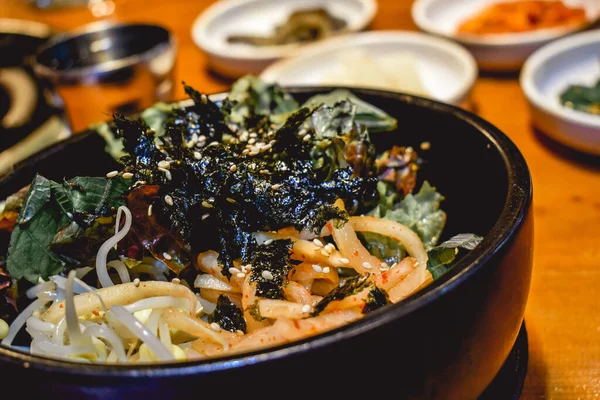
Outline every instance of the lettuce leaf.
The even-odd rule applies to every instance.
[[[113,217],[117,208],[125,202],[123,195],[129,188],[129,181],[119,176],[110,179],[102,177],[78,177],[60,184],[37,174],[31,185],[12,234],[8,252],[7,269],[11,276],[16,279],[24,278],[35,284],[41,278],[46,279],[50,276],[62,272],[67,261],[86,261],[91,257],[91,253],[97,251],[97,247],[65,246],[61,251],[60,246],[73,242],[86,235],[86,230],[91,227],[98,217]],[[95,243],[105,240],[110,234],[110,230],[106,229],[106,237],[99,238]],[[72,255],[68,249],[77,249]]]
[[[307,107],[311,109],[315,109],[322,106],[332,107],[343,101],[348,101],[356,106],[355,118],[355,122],[366,127],[370,132],[376,132],[391,131],[397,127],[397,120],[386,113],[382,110],[362,100],[349,91],[344,89],[338,89],[326,94],[316,95],[310,98],[304,103],[302,107]]]
[[[436,247],[428,251],[427,269],[431,272],[434,280],[437,279],[450,270],[460,248],[472,250],[480,243],[483,238],[473,234],[460,234],[455,236]]]
[[[223,110],[226,114],[226,122],[242,127],[254,126],[252,122],[265,118],[277,125],[283,124],[291,113],[299,109],[299,105],[291,95],[277,85],[268,83],[253,75],[248,75],[236,81],[232,86],[227,98],[224,102]]]
[[[427,250],[433,248],[438,241],[446,221],[446,213],[440,209],[440,204],[444,197],[439,193],[426,180],[417,194],[408,194],[402,200],[398,201],[399,194],[383,182],[378,182],[378,189],[380,196],[380,203],[368,214],[374,216],[391,220],[398,222],[410,228],[419,236]]]

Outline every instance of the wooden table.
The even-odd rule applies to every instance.
[[[529,334],[529,370],[522,399],[595,399],[600,397],[600,306],[597,295],[600,284],[600,159],[576,153],[560,146],[534,131],[530,126],[527,106],[516,76],[500,77],[481,76],[477,81],[473,96],[480,115],[494,124],[510,137],[524,154],[533,175],[534,190],[535,239],[534,273],[526,316],[527,327]],[[190,31],[193,19],[212,2],[200,0],[116,0],[115,12],[107,18],[116,20],[153,22],[165,25],[175,33],[179,42],[179,54],[177,64],[177,77],[204,92],[214,92],[227,89],[230,83],[207,71],[206,57],[192,42]],[[0,0],[0,17],[32,19],[47,23],[60,30],[71,29],[96,19],[87,8],[40,11],[21,4],[16,0]],[[370,29],[381,30],[416,29],[410,17],[411,0],[380,0],[378,13]],[[183,89],[178,86],[176,98],[184,98]]]

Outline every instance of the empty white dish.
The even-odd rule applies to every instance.
[[[307,9],[324,8],[332,15],[345,21],[346,25],[343,32],[355,32],[363,29],[372,21],[378,7],[374,0],[225,0],[217,2],[204,11],[195,21],[192,28],[192,39],[207,55],[211,67],[218,72],[229,77],[237,77],[249,73],[258,74],[268,65],[274,61],[293,54],[305,44],[294,44],[271,46],[258,46],[236,43],[229,43],[227,39],[230,35],[238,34],[249,35],[266,35],[272,32],[275,26],[282,24],[292,12]]]
[[[282,60],[268,67],[261,75],[264,80],[278,83],[285,86],[304,86],[335,85],[335,72],[344,67],[344,58],[346,54],[359,50],[370,58],[376,64],[391,54],[398,53],[410,54],[415,60],[415,70],[428,97],[452,104],[460,104],[468,98],[477,76],[477,67],[474,59],[464,48],[450,41],[417,32],[397,31],[374,31],[353,34],[325,40],[306,47],[295,57]],[[377,72],[371,75],[372,81],[363,80],[358,84],[350,84],[345,86],[366,87],[393,90],[389,87],[381,86]]]
[[[519,69],[525,60],[532,52],[551,41],[566,35],[585,28],[597,21],[600,16],[600,0],[562,0],[567,6],[576,7],[582,7],[586,10],[587,23],[580,26],[567,26],[524,32],[487,35],[460,35],[456,33],[458,27],[463,21],[479,12],[492,4],[507,1],[505,0],[416,0],[412,7],[412,16],[415,23],[421,30],[434,34],[450,38],[462,44],[472,52],[482,70],[507,71]]]
[[[571,85],[576,84],[592,86],[600,79],[600,30],[593,30],[588,32],[580,33],[554,42],[536,51],[527,61],[523,67],[520,78],[521,85],[530,105],[532,122],[534,126],[556,140],[576,149],[594,154],[600,155],[600,115],[594,115],[568,108],[560,104],[559,95]]]

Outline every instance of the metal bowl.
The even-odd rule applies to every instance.
[[[320,398],[330,394],[352,398],[363,392],[372,395],[382,392],[393,394],[395,398],[474,399],[490,384],[511,351],[522,323],[531,278],[533,225],[531,204],[532,184],[525,160],[511,140],[496,128],[473,114],[449,105],[408,95],[364,89],[352,89],[357,96],[389,113],[400,121],[398,131],[371,135],[379,152],[395,144],[417,146],[425,140],[432,146],[423,156],[426,161],[418,179],[431,181],[446,198],[443,204],[449,218],[442,240],[459,232],[472,232],[485,236],[480,245],[461,259],[451,271],[422,291],[402,302],[370,313],[361,320],[305,340],[257,352],[212,360],[174,364],[124,366],[79,364],[33,356],[0,347],[0,376],[9,381],[26,379],[37,384],[19,388],[20,392],[68,397],[121,398],[140,396],[147,398],[194,398],[208,394],[229,394],[236,390],[263,398],[279,398],[291,390]],[[104,142],[94,131],[87,131],[55,146],[22,163],[16,171],[0,181],[0,197],[8,195],[29,182],[37,171],[43,171],[48,178],[58,179],[86,174],[103,175],[117,165],[104,151]],[[301,103],[311,95],[326,92],[332,88],[290,89],[294,97]]]
[[[33,64],[34,70],[38,76],[51,82],[64,102],[68,117],[74,131],[84,130],[92,123],[104,120],[113,113],[131,114],[148,107],[158,101],[170,101],[173,92],[174,68],[176,52],[176,41],[169,31],[161,26],[144,24],[120,24],[101,22],[85,26],[77,31],[59,35],[54,37],[36,53]]]

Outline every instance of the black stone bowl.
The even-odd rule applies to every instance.
[[[493,126],[470,113],[448,105],[407,95],[371,90],[352,90],[362,99],[386,111],[398,119],[398,129],[391,133],[375,133],[371,135],[380,152],[395,144],[418,147],[424,141],[431,142],[431,149],[420,153],[426,161],[420,173],[420,180],[428,180],[446,197],[442,205],[449,216],[443,239],[462,232],[472,232],[484,236],[482,243],[474,250],[465,254],[450,272],[422,291],[403,302],[375,311],[359,321],[309,339],[259,352],[207,361],[165,365],[127,366],[88,365],[37,357],[0,347],[0,376],[3,382],[21,382],[15,389],[24,395],[34,392],[55,398],[200,398],[208,393],[231,398],[248,395],[252,398],[312,397],[325,399],[325,394],[335,394],[335,398],[356,398],[361,394],[400,398],[475,399],[490,384],[511,351],[522,323],[531,277],[533,225],[531,207],[532,185],[525,159],[509,138]],[[119,167],[104,151],[104,140],[92,131],[76,135],[36,155],[20,164],[0,182],[0,199],[29,183],[37,171],[54,180],[77,175],[102,175]],[[328,92],[330,88],[299,88],[290,91],[301,102],[315,93]]]

